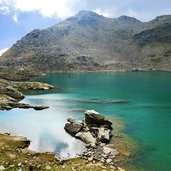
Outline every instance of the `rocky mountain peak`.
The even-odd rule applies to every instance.
[[[142,22],[133,17],[125,16],[127,15],[123,15],[117,18],[117,20],[121,22],[134,23],[140,23]]]
[[[99,22],[105,18],[104,16],[100,15],[99,15],[96,13],[91,11],[87,11],[83,10],[84,11],[81,11],[77,14],[74,16],[67,19],[67,21],[75,23],[73,22],[75,22],[80,25],[93,25],[98,23],[96,22]]]
[[[162,15],[155,18],[155,19],[159,21],[160,20],[161,21],[162,20],[171,19],[171,15]]]
[[[78,19],[83,18],[104,18],[104,16],[103,16],[91,11],[81,10],[83,11],[81,11],[78,13],[73,17],[70,18],[80,18]]]

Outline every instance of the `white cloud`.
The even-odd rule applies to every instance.
[[[81,0],[6,0],[5,3],[0,1],[0,8],[4,9],[7,8],[16,11],[26,12],[37,11],[45,17],[50,17],[55,16],[61,18],[65,18],[74,14],[74,10],[72,8],[74,5],[82,1]]]
[[[17,24],[18,20],[16,13],[13,17],[14,22],[16,22]]]
[[[47,17],[57,17],[61,19],[64,19],[68,17],[73,15],[81,10],[91,10],[100,14],[107,17],[118,17],[121,15],[126,15],[130,16],[135,17],[144,21],[146,21],[155,17],[156,16],[164,14],[170,14],[171,10],[170,5],[171,1],[169,0],[165,0],[166,2],[164,3],[160,0],[145,0],[141,1],[133,0],[119,0],[121,1],[115,0],[71,0],[0,0],[0,13],[5,14],[9,14],[9,12],[15,21],[16,21],[17,17],[15,17],[15,14],[20,14],[20,12],[30,12],[35,11],[39,12],[42,16]],[[153,7],[152,4],[156,4]]]
[[[99,8],[98,8],[93,11],[100,15],[102,15],[106,17],[113,17],[113,15],[107,11],[103,10]]]
[[[0,12],[5,15],[9,13],[10,12],[9,7],[4,5],[5,6],[0,6]]]
[[[0,52],[0,56],[6,51],[10,48],[3,48],[5,49],[1,49]]]

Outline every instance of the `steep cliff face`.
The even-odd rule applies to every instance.
[[[80,13],[68,19],[49,28],[42,30],[38,29],[34,30],[18,41],[6,52],[1,56],[0,61],[2,67],[10,67],[14,70],[25,71],[34,75],[34,73],[45,73],[57,71],[86,70],[163,70],[171,70],[171,16],[161,16],[149,22],[145,23],[131,17],[123,16],[113,19],[104,17],[93,12],[87,11],[81,11]]]

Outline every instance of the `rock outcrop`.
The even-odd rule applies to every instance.
[[[23,108],[27,109],[28,108],[32,108],[36,110],[42,110],[48,108],[48,106],[33,106],[29,104],[20,103],[20,102],[24,97],[24,93],[23,95],[22,91],[31,90],[29,89],[40,90],[46,90],[51,89],[54,87],[50,85],[45,83],[35,82],[21,82],[7,81],[3,79],[0,79],[0,109],[3,110],[9,110],[15,108]]]
[[[86,124],[91,126],[92,128],[92,126],[101,128],[102,127],[107,128],[112,130],[112,122],[108,120],[103,116],[99,114],[99,113],[94,110],[88,110],[86,111],[85,112],[85,122]]]
[[[85,112],[85,120],[81,121],[76,121],[75,119],[69,118],[68,118],[67,122],[64,127],[67,133],[68,133],[72,136],[79,139],[85,143],[86,147],[82,154],[80,155],[81,157],[86,159],[90,162],[96,163],[94,162],[99,161],[106,164],[110,164],[111,166],[116,168],[117,166],[115,159],[120,153],[115,149],[114,144],[110,143],[112,136],[112,122],[107,119],[103,116],[94,110],[88,110],[86,111]]]
[[[112,136],[111,132],[112,128],[112,122],[107,119],[94,110],[89,110],[85,111],[85,121],[76,121],[75,119],[69,118],[67,119],[68,123],[66,123],[64,127],[65,131],[76,138],[80,139],[81,140],[89,147],[95,147],[101,143],[109,143]]]

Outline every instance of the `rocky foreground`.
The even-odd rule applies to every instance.
[[[0,134],[0,169],[1,171],[6,170],[21,171],[42,170],[63,171],[81,171],[83,170],[88,171],[92,170],[97,171],[107,170],[105,171],[125,171],[119,167],[116,168],[112,166],[104,164],[98,161],[93,161],[86,160],[82,158],[75,158],[67,160],[61,160],[55,157],[54,153],[45,152],[47,153],[40,153],[32,151],[28,149],[30,142],[27,138],[23,137],[16,136],[12,136],[8,134]]]
[[[88,146],[85,150],[79,157],[66,160],[61,160],[55,156],[55,154],[50,152],[42,153],[37,152],[33,151],[28,148],[31,142],[26,137],[13,136],[8,133],[4,134],[0,134],[0,170],[24,171],[39,170],[65,171],[125,171],[124,163],[129,159],[130,155],[130,151],[127,146],[131,147],[130,142],[126,140],[127,138],[122,134],[120,134],[115,130],[119,128],[117,127],[118,120],[115,124],[114,122],[115,128],[113,131],[112,122],[107,119],[98,113],[92,110],[85,111],[85,121],[77,121],[70,118],[65,126],[65,130],[73,136],[83,141]],[[126,168],[127,171],[137,171],[135,168]],[[127,148],[126,150],[123,148]],[[115,140],[116,142],[112,141]]]
[[[20,101],[24,99],[24,95],[23,92],[27,90],[48,90],[54,88],[54,87],[50,85],[45,83],[35,82],[25,82],[9,81],[2,79],[0,79],[0,110],[9,110],[15,108],[32,108],[36,110],[40,110],[48,108],[48,106],[33,106],[29,104],[21,103]]]
[[[64,128],[69,134],[77,139],[79,139],[85,143],[87,148],[85,149],[81,155],[81,157],[89,161],[89,162],[96,163],[96,161],[98,161],[102,163],[110,165],[110,167],[114,170],[118,167],[117,156],[122,156],[123,154],[118,151],[111,142],[112,137],[114,136],[112,133],[113,128],[112,126],[112,122],[104,117],[94,110],[89,110],[85,111],[85,119],[82,121],[76,121],[76,120],[72,118],[68,118]],[[124,169],[119,168],[119,170],[123,170],[124,171]],[[119,135],[115,135],[115,139],[117,136]]]

